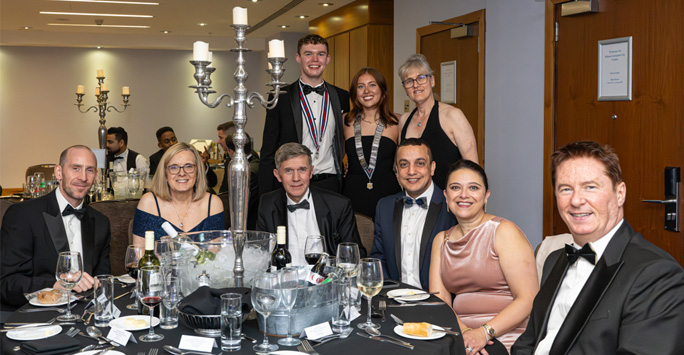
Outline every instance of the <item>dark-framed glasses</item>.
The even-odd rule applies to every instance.
[[[414,80],[414,78],[409,78],[401,82],[405,88],[410,88],[414,86],[414,82],[420,85],[427,83],[428,79],[428,78],[432,76],[431,74],[425,74],[417,76]]]
[[[170,174],[175,175],[179,174],[180,170],[183,169],[183,171],[187,174],[191,174],[195,172],[196,165],[194,164],[186,164],[182,166],[176,165],[171,165],[167,166],[167,169]]]

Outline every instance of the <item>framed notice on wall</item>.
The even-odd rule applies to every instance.
[[[457,103],[456,96],[456,60],[452,61],[442,62],[440,76],[441,74],[441,97],[440,101],[444,103],[455,104]]]
[[[613,39],[603,40],[598,42],[598,101],[632,101],[632,36]]]

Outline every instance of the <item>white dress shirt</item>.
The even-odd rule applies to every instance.
[[[83,254],[82,239],[81,222],[75,215],[71,214],[66,216],[61,216],[63,221],[69,245],[69,250],[79,252],[83,261]],[[57,203],[61,214],[69,203],[63,196],[58,186],[56,192]],[[83,201],[77,206],[71,206],[75,209],[79,209],[83,208]]]
[[[300,201],[308,200],[310,207],[308,210],[300,208],[292,212],[286,210],[288,218],[288,251],[290,252],[293,266],[297,266],[308,265],[305,259],[304,254],[305,245],[307,236],[312,235],[320,235],[320,231],[318,226],[315,212],[314,203],[309,190],[303,195],[307,196]],[[292,205],[297,204],[286,195],[287,199],[287,205]]]
[[[332,107],[332,103],[329,104],[327,127],[322,140],[319,144],[318,155],[316,154],[317,150],[308,128],[305,115],[302,112],[302,144],[306,146],[313,152],[312,159],[312,164],[314,167],[314,174],[319,174],[323,173],[330,174],[336,174],[333,146],[334,135],[336,128],[336,122],[334,112]],[[315,118],[315,123],[320,129],[321,119],[321,113],[323,97],[313,92],[306,95],[312,113]],[[325,83],[322,83],[316,87],[326,84]]]
[[[122,154],[114,156],[116,157],[114,158],[121,157],[124,159],[115,159],[113,162],[113,170],[118,172],[119,171],[124,172],[128,171],[127,166],[127,161],[130,149],[126,149]],[[149,166],[146,159],[142,154],[137,154],[135,165],[137,170],[149,171]]]
[[[426,208],[419,206],[415,203],[409,207],[404,206],[402,217],[401,230],[401,281],[418,288],[422,288],[420,280],[420,249],[422,236],[428,209],[434,189],[434,184],[431,180],[429,188],[418,197],[426,197]]]
[[[574,264],[569,266],[565,276],[561,284],[556,297],[552,306],[547,327],[546,335],[538,345],[535,351],[534,355],[548,355],[555,339],[567,315],[594,269],[595,265],[591,263],[581,256]],[[596,253],[595,261],[598,262],[610,241],[616,232],[623,223],[624,218],[610,231],[603,237],[594,242],[589,243],[591,247]],[[582,248],[573,242],[572,246],[576,248]]]

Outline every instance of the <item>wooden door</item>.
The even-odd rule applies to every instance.
[[[471,34],[467,37],[451,38],[451,29],[459,26],[435,24],[417,29],[417,52],[425,55],[434,73],[435,83],[434,92],[441,95],[441,77],[440,73],[441,63],[456,60],[456,102],[453,106],[462,110],[472,127],[477,143],[478,157],[480,164],[484,167],[484,42],[484,20],[485,10],[481,10],[468,14],[443,21],[449,23],[464,23],[470,27]]]
[[[550,151],[576,140],[593,140],[613,146],[619,156],[627,192],[625,220],[647,239],[674,256],[680,264],[684,263],[684,233],[664,230],[664,206],[640,202],[646,199],[664,199],[664,170],[666,166],[684,167],[684,131],[682,121],[684,110],[684,23],[684,1],[624,0],[600,0],[599,12],[560,17],[560,1],[547,0],[547,36],[555,24],[548,21],[551,14],[557,23],[558,39],[554,44],[547,37],[547,65],[551,54],[554,66],[547,66],[547,80],[551,72],[553,89],[547,86],[546,97],[552,104],[547,111],[546,123],[550,123],[548,115],[553,115],[552,132],[547,128],[545,160],[549,159]],[[598,41],[632,36],[632,101],[597,101]],[[554,235],[568,230],[553,205],[548,205],[553,195],[550,178],[546,178],[545,205],[547,214],[552,211],[551,216],[545,216],[545,232],[550,223]],[[555,54],[548,51],[548,45],[555,46]],[[548,133],[552,133],[552,144],[548,140]],[[550,174],[547,161],[545,174]]]

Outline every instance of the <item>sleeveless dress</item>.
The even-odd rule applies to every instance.
[[[136,209],[134,217],[133,234],[140,236],[144,236],[145,231],[154,231],[155,235],[155,240],[159,240],[162,237],[168,235],[168,233],[162,229],[162,224],[168,221],[162,217],[156,195],[153,194],[157,208],[158,215],[155,215]],[[225,221],[224,210],[212,216],[210,211],[212,194],[210,193],[208,207],[208,216],[196,226],[187,232],[193,232],[211,230],[221,230],[225,229]],[[187,233],[170,222],[169,223],[178,233]]]
[[[393,166],[396,148],[396,144],[392,139],[383,136],[380,140],[377,159],[376,167],[371,180],[373,187],[371,190],[367,189],[368,178],[364,172],[357,155],[354,136],[345,141],[345,149],[348,159],[348,172],[343,185],[342,193],[351,200],[354,212],[360,213],[370,217],[374,218],[376,210],[376,206],[379,199],[399,192],[400,188],[393,170]],[[368,163],[370,161],[371,149],[374,136],[362,136],[362,144],[364,157]]]
[[[506,219],[499,217],[495,217],[472,230],[460,239],[454,241],[450,240],[443,242],[440,272],[444,286],[454,295],[453,306],[454,311],[468,327],[475,329],[490,320],[513,301],[512,293],[505,279],[494,247],[495,233],[498,226]],[[514,342],[524,331],[527,325],[527,319],[506,334],[498,334],[497,339],[506,346],[509,351]],[[450,235],[454,227],[446,232],[445,239]]]
[[[439,102],[435,99],[435,103],[425,123],[425,128],[420,138],[426,141],[431,148],[433,159],[436,163],[436,167],[433,179],[434,183],[444,191],[446,182],[448,169],[451,164],[461,159],[462,156],[458,148],[449,138],[442,128],[439,121]],[[413,117],[417,110],[417,108],[412,111],[401,132],[400,139],[402,142],[406,137],[407,129]]]

